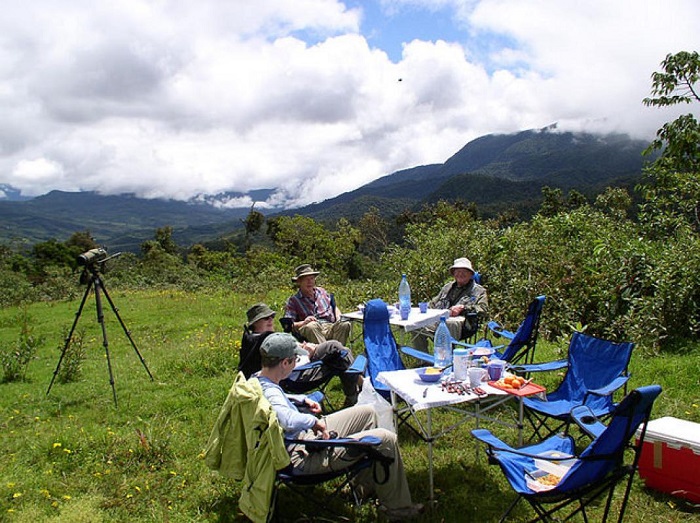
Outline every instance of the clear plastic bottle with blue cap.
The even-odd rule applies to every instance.
[[[402,319],[407,319],[411,309],[411,292],[410,287],[407,280],[406,274],[403,274],[400,282],[398,291],[399,297],[399,309]]]
[[[452,346],[450,334],[446,324],[446,318],[441,316],[440,322],[435,332],[434,339],[434,363],[436,367],[444,368],[452,364]]]

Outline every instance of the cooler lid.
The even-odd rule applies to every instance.
[[[656,441],[664,442],[673,447],[689,447],[696,453],[700,453],[700,423],[697,423],[672,417],[663,417],[649,421],[645,436],[645,441],[653,442]],[[638,429],[638,436],[640,432]]]

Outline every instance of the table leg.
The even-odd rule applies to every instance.
[[[524,403],[522,395],[519,399],[519,403],[518,426],[518,438],[519,446],[523,446],[523,436],[522,431],[523,433],[524,411]]]
[[[435,503],[434,496],[434,488],[433,465],[433,443],[432,430],[431,409],[429,408],[426,413],[427,419],[426,425],[427,431],[428,452],[429,470],[429,495],[431,507]]]

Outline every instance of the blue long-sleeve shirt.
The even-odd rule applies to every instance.
[[[285,437],[290,438],[296,438],[300,432],[310,429],[316,424],[317,419],[313,414],[301,413],[280,386],[267,378],[262,376],[257,376],[265,397],[269,401],[277,416],[279,422],[285,433]]]

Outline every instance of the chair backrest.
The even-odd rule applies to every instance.
[[[251,333],[247,325],[244,325],[243,334],[241,341],[240,358],[238,370],[244,373],[246,379],[250,377],[252,374],[261,370],[261,357],[259,349],[265,338],[273,332],[259,333]]]
[[[623,342],[617,343],[583,334],[579,332],[574,332],[568,350],[568,368],[563,380],[559,387],[555,391],[547,395],[550,399],[563,398],[574,404],[584,403],[595,412],[608,411],[612,409],[613,403],[612,395],[601,396],[593,395],[586,396],[588,391],[602,388],[611,384],[616,378],[625,375],[630,361],[634,344],[630,342]]]
[[[532,300],[528,307],[527,313],[525,318],[518,328],[513,338],[502,354],[502,359],[511,363],[532,363],[534,360],[534,354],[538,335],[541,313],[547,296],[541,295]]]
[[[622,470],[625,450],[631,447],[635,453],[632,465],[632,473],[636,468],[641,451],[641,447],[653,404],[661,391],[661,387],[656,384],[636,389],[629,393],[616,407],[608,425],[602,433],[590,443],[588,447],[579,455],[579,459],[562,479],[557,488],[558,492],[573,490],[581,488],[601,480],[617,469]],[[640,436],[635,444],[631,444],[637,429],[642,427]]]
[[[386,303],[380,299],[374,299],[367,302],[364,312],[363,335],[366,356],[368,361],[367,372],[375,389],[380,392],[388,391],[387,387],[376,381],[377,374],[382,371],[401,370],[405,368],[400,356],[397,343],[389,325],[389,314]]]

